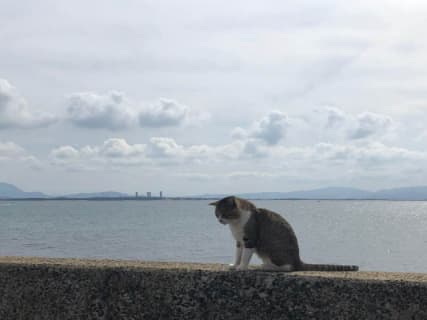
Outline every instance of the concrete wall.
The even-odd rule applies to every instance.
[[[427,274],[358,273],[272,273],[253,270],[242,272],[230,272],[220,265],[214,265],[105,261],[25,258],[0,258],[0,320],[14,319],[48,320],[53,319],[333,319],[427,319]]]

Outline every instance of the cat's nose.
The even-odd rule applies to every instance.
[[[226,222],[222,219],[220,218],[218,219],[221,224],[226,224]]]

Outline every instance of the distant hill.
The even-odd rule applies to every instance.
[[[99,192],[89,193],[79,193],[60,196],[52,196],[39,192],[26,192],[11,184],[5,183],[0,182],[0,199],[14,199],[37,198],[45,199],[50,198],[71,198],[75,199],[98,198],[118,198],[129,197],[128,194],[112,191]]]
[[[386,189],[373,192],[355,188],[343,187],[331,187],[316,189],[287,192],[274,192],[244,193],[236,194],[236,196],[249,199],[316,199],[320,200],[324,199],[339,200],[351,199],[394,200],[427,200],[427,186],[414,186],[410,187]],[[53,199],[79,199],[102,198],[126,198],[133,197],[128,194],[112,191],[85,193],[80,193],[57,196],[50,196],[40,192],[26,192],[11,184],[0,182],[0,199],[21,199],[30,198]],[[205,194],[183,197],[180,198],[210,199],[217,199],[227,196],[227,194]]]
[[[372,192],[354,188],[342,187],[329,187],[318,189],[297,191],[287,192],[279,192],[257,193],[246,193],[240,194],[241,197],[255,199],[253,198],[262,199],[364,199],[371,198],[373,193]]]
[[[40,192],[25,192],[22,190],[11,184],[5,183],[0,182],[0,198],[45,198],[48,196]]]
[[[427,186],[419,186],[415,187],[397,188],[390,189],[386,189],[373,192],[355,188],[343,187],[330,187],[317,189],[286,192],[271,192],[249,193],[234,194],[237,196],[249,199],[313,199],[318,200],[327,199],[336,200],[353,199],[358,200],[362,199],[381,200],[427,200]],[[227,196],[226,194],[205,194],[203,195],[193,196],[190,198],[200,198],[215,199]]]
[[[415,186],[413,187],[397,188],[380,190],[374,193],[374,199],[380,199],[403,200],[427,200],[427,186]]]
[[[72,194],[61,196],[61,198],[86,199],[87,198],[120,198],[129,197],[129,195],[128,194],[112,191],[105,191],[105,192],[85,193],[80,193]]]

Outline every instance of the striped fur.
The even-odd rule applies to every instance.
[[[308,264],[301,261],[299,253],[299,249],[297,237],[290,224],[279,214],[270,210],[261,208],[257,208],[254,204],[247,200],[231,196],[212,203],[210,204],[215,206],[215,214],[219,222],[229,226],[232,234],[236,242],[236,253],[235,262],[231,267],[237,270],[246,270],[253,253],[257,254],[263,262],[262,270],[266,270],[291,272],[292,271],[358,271],[358,267],[350,265]]]

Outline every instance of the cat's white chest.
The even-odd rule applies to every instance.
[[[233,223],[230,223],[229,226],[232,234],[235,240],[239,242],[242,242],[244,237],[244,228],[250,217],[251,213],[252,212],[246,211],[241,211],[241,214],[239,219]]]
[[[230,224],[230,229],[233,236],[236,241],[243,241],[244,233],[244,226],[243,226],[239,224],[238,225]]]

